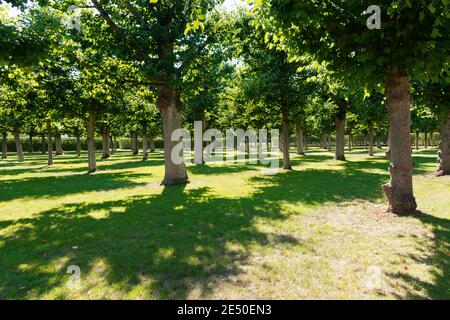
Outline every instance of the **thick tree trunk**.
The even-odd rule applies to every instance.
[[[7,133],[8,132],[4,131],[2,133],[2,159],[7,159],[7,149],[8,151],[7,142]]]
[[[335,160],[346,161],[345,154],[345,124],[347,108],[347,101],[344,99],[340,99],[337,104],[338,104],[338,111],[336,115],[335,121],[336,129],[336,141]]]
[[[110,132],[109,128],[105,126],[102,130],[102,159],[107,159],[111,156],[110,151]]]
[[[369,124],[368,129],[368,133],[369,151],[369,156],[374,156],[374,133],[373,124]]]
[[[61,133],[57,129],[55,136],[55,150],[56,150],[55,154],[58,155],[63,155],[64,153],[62,146],[62,142]]]
[[[137,131],[133,131],[132,136],[132,151],[133,155],[137,155],[139,154],[139,150],[138,137]]]
[[[413,167],[410,134],[411,115],[410,106],[411,101],[408,84],[408,77],[406,73],[402,73],[395,67],[390,69],[385,85],[385,90],[390,126],[390,164],[389,168],[390,176],[390,180],[388,184],[383,185],[383,190],[389,201],[389,211],[399,215],[415,214],[417,206],[413,193],[413,186],[412,171]]]
[[[439,117],[440,142],[439,146],[438,159],[439,166],[436,174],[439,176],[450,175],[450,112],[448,109],[447,112],[443,112]]]
[[[96,116],[94,112],[90,112],[88,120],[86,124],[87,134],[87,138],[88,160],[88,173],[93,173],[97,171],[95,149],[95,128]]]
[[[51,120],[47,120],[47,136],[48,144],[47,142],[48,160],[48,166],[53,165],[53,146],[52,135]]]
[[[144,125],[142,129],[143,129],[143,155],[142,160],[144,161],[148,160],[148,140],[147,125]]]
[[[28,150],[31,155],[33,152],[33,135],[30,131],[29,136],[29,150]]]
[[[16,150],[19,162],[23,162],[25,161],[23,153],[23,151],[20,139],[20,134],[19,127],[18,125],[14,125],[13,130],[14,138],[15,140]]]
[[[415,140],[416,150],[419,150],[420,148],[419,144],[420,142],[419,143],[420,139],[419,140],[420,136],[418,129],[417,131],[416,129]]]
[[[80,157],[81,155],[81,139],[79,130],[77,128],[76,133],[76,153],[77,157]]]
[[[188,176],[184,160],[179,163],[174,163],[172,156],[172,151],[179,143],[179,141],[172,141],[171,137],[173,132],[178,129],[181,129],[181,118],[179,109],[180,103],[180,96],[176,89],[168,85],[160,85],[158,95],[157,106],[161,113],[163,124],[164,151],[165,167],[165,174],[164,179],[161,184],[164,185],[175,185],[189,182]]]
[[[301,123],[302,122],[297,122],[296,127],[296,140],[297,154],[300,155],[305,155],[304,148],[304,142],[303,129]]]

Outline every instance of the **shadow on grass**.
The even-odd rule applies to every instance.
[[[401,279],[410,285],[414,290],[419,291],[425,290],[426,296],[432,299],[450,299],[450,261],[449,257],[450,253],[450,220],[437,217],[421,212],[415,217],[425,225],[430,226],[433,234],[432,238],[425,244],[421,244],[419,250],[419,254],[413,255],[408,255],[406,258],[412,259],[418,263],[430,266],[434,269],[431,273],[432,277],[432,283],[415,278],[406,272],[392,273],[387,275],[394,280]],[[407,295],[397,297],[401,299],[423,299],[423,297],[417,295],[406,287],[403,288]]]
[[[205,296],[213,290],[218,281],[225,281],[231,275],[240,273],[250,257],[254,245],[271,245],[282,243],[298,248],[309,245],[299,242],[295,238],[264,233],[255,226],[255,220],[263,220],[268,224],[287,218],[290,214],[283,206],[287,204],[318,204],[356,199],[373,199],[381,197],[380,185],[384,175],[348,170],[305,170],[281,173],[273,176],[256,176],[250,179],[257,185],[254,193],[240,198],[226,198],[214,194],[207,187],[188,190],[183,186],[165,188],[159,195],[137,196],[119,200],[94,203],[70,203],[29,218],[0,222],[0,229],[12,228],[13,232],[0,236],[0,270],[0,298],[27,298],[27,291],[32,290],[34,296],[41,296],[53,289],[64,286],[67,279],[66,268],[70,265],[78,265],[84,275],[96,271],[95,263],[102,261],[106,268],[96,277],[107,284],[113,284],[124,294],[131,292],[136,285],[141,284],[145,277],[152,282],[144,284],[148,298],[181,299],[188,297],[193,288],[200,290],[200,296]],[[123,181],[109,181],[110,175],[99,175],[92,178],[107,179],[103,184],[123,185]],[[82,180],[78,183],[79,192],[88,188],[94,182]],[[50,264],[57,264],[62,261],[60,269],[45,268]],[[56,180],[54,187],[65,185],[64,180]]]

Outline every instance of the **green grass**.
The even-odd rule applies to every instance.
[[[333,161],[331,153],[319,153],[293,159],[294,171],[265,175],[259,166],[240,164],[189,166],[191,184],[184,186],[165,188],[159,186],[164,171],[161,152],[152,154],[148,163],[126,153],[117,153],[111,159],[99,162],[99,174],[86,175],[86,157],[78,159],[69,154],[57,158],[54,166],[46,167],[46,156],[32,155],[24,164],[18,164],[13,157],[0,163],[0,299],[167,299],[198,298],[247,299],[346,298],[367,299],[450,298],[450,214],[450,177],[435,178],[431,173],[436,167],[436,156],[428,150],[415,154],[415,192],[421,213],[416,217],[400,218],[384,212],[385,204],[380,185],[388,180],[387,161],[381,154],[369,159],[358,150],[348,155],[348,162]],[[81,268],[81,289],[67,288],[69,276],[66,271],[71,264]]]

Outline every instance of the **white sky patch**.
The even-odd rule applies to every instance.
[[[245,0],[225,0],[221,7],[227,11],[231,11],[239,7],[241,7],[245,5],[247,1]]]

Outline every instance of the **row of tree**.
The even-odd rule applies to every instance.
[[[329,137],[333,131],[336,138],[336,160],[345,160],[345,135],[363,131],[369,142],[369,153],[373,155],[374,135],[388,135],[391,181],[383,187],[389,202],[389,209],[398,214],[410,214],[416,210],[412,181],[411,132],[440,132],[439,175],[450,174],[450,122],[448,92],[449,40],[445,32],[449,27],[449,8],[444,0],[412,3],[406,0],[386,1],[381,4],[381,29],[373,29],[366,26],[366,6],[360,2],[273,0],[255,1],[250,8],[228,13],[220,12],[220,0],[76,1],[79,10],[68,10],[74,1],[16,1],[8,1],[20,9],[21,15],[11,17],[5,5],[0,10],[0,130],[13,132],[20,153],[20,132],[27,128],[46,135],[49,142],[55,137],[56,149],[60,152],[61,132],[74,134],[79,142],[83,133],[87,138],[89,172],[96,171],[95,134],[102,135],[104,159],[114,147],[114,137],[131,135],[136,153],[138,133],[143,137],[144,160],[155,136],[162,135],[164,141],[165,167],[164,185],[187,183],[188,177],[185,164],[172,162],[171,154],[178,142],[170,139],[174,130],[184,127],[191,129],[193,121],[204,121],[204,127],[233,128],[281,128],[281,146],[291,145],[291,132],[296,133],[298,153],[303,154],[305,135]],[[291,169],[289,148],[283,147],[283,168]],[[49,165],[52,161],[53,144],[48,142]]]

